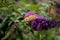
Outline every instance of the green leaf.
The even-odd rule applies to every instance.
[[[28,0],[21,0],[23,4],[24,3],[28,3]]]
[[[35,11],[39,10],[39,7],[36,5],[30,4],[26,4],[25,7],[27,9]]]
[[[42,16],[46,17],[47,18],[52,19],[52,16],[48,13],[42,10],[41,12]]]
[[[6,2],[11,2],[13,0],[6,0]]]

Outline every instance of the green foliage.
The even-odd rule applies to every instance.
[[[14,39],[12,40],[16,39],[17,40],[54,40],[55,33],[52,33],[55,31],[51,30],[46,30],[48,31],[44,30],[38,31],[33,30],[31,26],[30,26],[28,22],[22,22],[23,19],[25,14],[27,14],[25,13],[29,11],[27,10],[34,11],[39,14],[41,14],[41,15],[50,19],[54,18],[47,12],[46,13],[47,8],[48,8],[52,5],[42,3],[39,5],[32,4],[28,4],[28,0],[21,0],[21,1],[23,4],[24,5],[20,5],[18,4],[13,0],[3,0],[2,2],[1,0],[0,7],[0,16],[4,17],[3,18],[2,24],[1,22],[0,25],[0,39],[4,39],[5,40],[5,39],[10,40]],[[20,25],[16,25],[19,27],[15,27],[17,26],[12,24],[17,23]],[[56,36],[56,40],[58,38],[59,40],[59,37]],[[24,3],[25,3],[26,4],[24,4]],[[13,26],[13,27],[12,28],[12,26]],[[59,32],[60,32],[60,31],[59,30]],[[16,36],[13,36],[14,35]]]
[[[40,8],[36,5],[32,4],[27,4],[26,3],[25,8],[33,11],[33,10],[38,11],[39,9]]]
[[[24,3],[28,3],[29,0],[20,0]]]

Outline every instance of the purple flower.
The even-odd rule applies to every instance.
[[[47,30],[55,27],[59,25],[60,25],[60,20],[59,22],[57,21],[49,20],[39,19],[35,19],[37,20],[30,21],[30,25],[31,25],[33,29],[38,30]],[[39,20],[40,20],[40,21],[39,22]]]
[[[36,20],[32,20],[29,22],[33,29],[38,30],[47,30],[51,28],[53,28],[60,24],[60,21],[49,20],[49,19],[38,15],[33,12],[29,12],[24,16],[27,17],[31,15],[35,15],[37,18]]]

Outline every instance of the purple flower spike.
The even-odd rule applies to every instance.
[[[29,22],[33,29],[38,31],[41,30],[47,30],[55,27],[59,25],[60,27],[60,21],[49,20],[49,19],[38,15],[33,12],[29,12],[24,16],[27,17],[31,15],[35,15],[37,18],[34,20],[32,20]]]
[[[60,22],[56,21],[58,22],[52,20],[48,20],[40,19],[35,19],[37,20],[30,21],[30,25],[31,25],[33,29],[38,31],[41,30],[47,30],[55,27],[59,25],[60,27]],[[40,21],[39,22],[39,20],[40,20]]]

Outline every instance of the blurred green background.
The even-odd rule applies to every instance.
[[[41,15],[47,18],[56,20],[60,20],[60,16],[56,11],[56,6],[54,2],[55,0],[50,1],[52,0],[0,0],[0,18],[1,16],[0,21],[1,19],[0,26],[0,40],[60,40],[60,28],[56,28],[58,27],[47,30],[36,31],[32,29],[30,25],[29,26],[28,22],[23,23],[25,22],[22,22],[23,18],[27,11],[28,13],[29,9],[31,11],[35,11],[36,13]],[[55,14],[50,14],[50,10],[53,9],[54,13]],[[58,1],[57,0],[57,2],[58,2]],[[54,12],[54,10],[55,10],[55,11]],[[59,15],[59,16],[58,17],[58,15]]]

